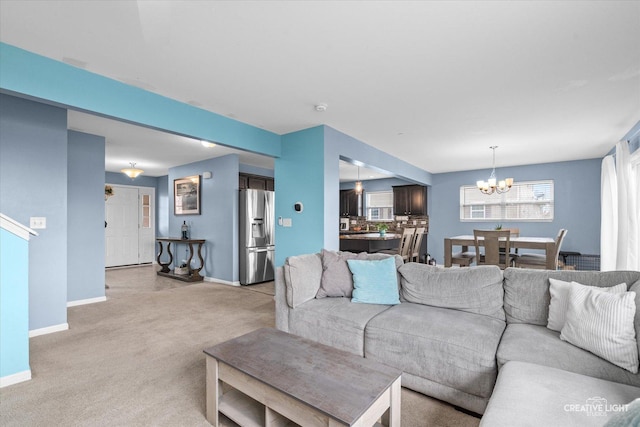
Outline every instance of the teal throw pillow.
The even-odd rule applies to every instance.
[[[382,260],[347,260],[348,265],[353,275],[354,289],[352,293],[352,302],[357,303],[364,303],[390,305],[400,304],[398,287],[396,266],[394,257],[390,257]]]

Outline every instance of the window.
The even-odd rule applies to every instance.
[[[368,221],[393,221],[393,191],[381,191],[379,192],[366,192],[366,215]]]
[[[150,207],[150,196],[146,194],[142,196],[142,228],[151,228]]]
[[[476,186],[460,186],[460,221],[536,221],[541,222],[552,221],[554,216],[554,188],[552,180],[539,181],[519,182],[514,184],[509,192],[501,194],[495,193],[491,195],[486,195],[480,192]]]

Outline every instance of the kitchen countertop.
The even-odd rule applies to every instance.
[[[399,234],[390,233],[386,233],[385,236],[382,236],[377,232],[370,233],[358,234],[340,235],[340,239],[355,240],[390,240],[397,239],[401,237]]]

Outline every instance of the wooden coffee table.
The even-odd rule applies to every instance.
[[[396,427],[400,426],[401,371],[386,366],[368,359],[271,328],[263,328],[204,350],[206,357],[206,413],[208,421],[215,426],[219,425],[218,414],[222,413],[241,426],[274,426],[287,425],[292,422],[305,426],[373,426],[382,418],[385,425]]]

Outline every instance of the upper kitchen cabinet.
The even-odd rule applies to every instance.
[[[340,190],[340,216],[342,217],[359,216],[359,196],[355,190]]]
[[[413,215],[422,216],[427,215],[427,189],[425,186],[415,185],[407,185],[403,186],[393,186],[394,204],[394,215]]]
[[[273,178],[255,175],[240,173],[239,176],[239,189],[254,189],[274,191],[274,180]]]

